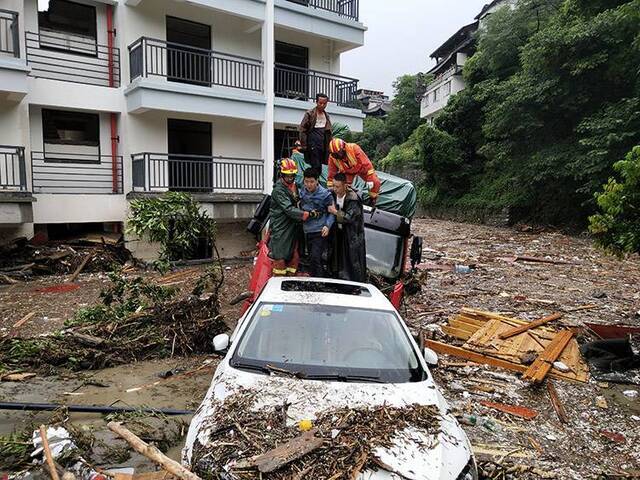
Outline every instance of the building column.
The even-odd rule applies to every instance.
[[[264,189],[265,193],[270,193],[273,185],[274,145],[274,103],[275,99],[274,78],[275,48],[274,17],[274,0],[266,0],[265,20],[262,26],[262,57],[264,76],[264,84],[263,86],[266,99],[265,114],[264,120],[262,126],[262,150],[264,162],[264,180],[265,184]]]

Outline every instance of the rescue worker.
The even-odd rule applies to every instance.
[[[300,192],[301,199],[300,208],[304,211],[322,213],[318,218],[309,219],[303,226],[310,263],[310,272],[313,277],[326,277],[326,267],[329,244],[329,234],[335,220],[335,216],[328,213],[328,207],[334,204],[333,196],[330,191],[319,184],[319,171],[313,168],[306,168],[304,172],[304,186]]]
[[[335,216],[336,225],[333,246],[332,269],[337,278],[350,281],[363,282],[367,281],[365,234],[362,202],[359,196],[350,186],[344,173],[339,172],[335,176],[333,186],[335,205],[328,207],[328,211]]]
[[[271,195],[270,214],[270,234],[269,243],[270,255],[273,264],[272,275],[277,276],[294,275],[297,271],[299,261],[298,246],[298,240],[300,233],[300,225],[310,218],[317,218],[320,214],[316,212],[306,212],[298,208],[299,195],[295,180],[298,170],[296,162],[286,157],[280,161],[280,178],[275,184]]]
[[[351,185],[355,176],[359,176],[367,185],[369,196],[369,205],[374,207],[379,194],[381,183],[370,160],[360,146],[354,143],[347,143],[341,139],[332,139],[329,145],[330,159],[329,158],[327,187],[332,188],[335,175],[340,172],[346,175],[347,183]]]
[[[299,127],[299,133],[301,148],[305,155],[305,162],[314,168],[321,170],[322,165],[326,165],[328,161],[329,149],[329,143],[332,138],[332,125],[330,117],[326,110],[328,102],[328,95],[321,93],[316,96],[316,106],[312,109],[306,112]]]

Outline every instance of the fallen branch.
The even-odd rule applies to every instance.
[[[565,409],[557,394],[554,384],[549,380],[547,383],[547,388],[552,405],[561,423],[568,423],[569,420]]]
[[[154,446],[146,443],[126,428],[119,423],[115,422],[109,422],[107,426],[112,431],[125,440],[134,450],[160,465],[165,470],[183,480],[202,480],[198,476],[181,465],[177,462],[167,457]]]
[[[69,283],[73,283],[75,281],[86,265],[93,256],[92,254],[87,254],[81,263],[68,280],[67,282]]]
[[[54,462],[51,451],[49,446],[48,439],[46,433],[46,428],[43,424],[39,428],[44,454],[49,471],[52,480],[59,480],[59,478]]]

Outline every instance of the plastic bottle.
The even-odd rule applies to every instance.
[[[485,417],[467,414],[463,414],[459,419],[460,423],[473,426],[478,426],[486,428],[487,430],[494,431],[498,430],[498,426],[492,419]]]
[[[463,274],[467,274],[472,272],[473,269],[471,267],[463,265],[455,265],[454,268],[455,273]]]

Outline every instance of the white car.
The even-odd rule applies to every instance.
[[[392,447],[374,449],[373,453],[389,470],[365,470],[357,477],[362,480],[402,479],[423,480],[477,480],[477,470],[469,441],[436,386],[427,365],[437,363],[437,354],[427,349],[421,351],[401,317],[385,296],[373,285],[323,279],[306,278],[271,278],[249,310],[243,315],[231,337],[220,335],[214,339],[214,347],[220,351],[228,350],[216,371],[210,389],[191,422],[183,455],[183,463],[189,467],[195,442],[206,447],[216,426],[212,421],[214,409],[236,392],[253,392],[258,396],[254,408],[274,407],[289,403],[287,421],[292,425],[302,420],[316,418],[323,411],[341,408],[369,408],[382,405],[401,407],[414,404],[436,406],[440,413],[440,430],[436,434],[418,430],[396,432]],[[300,373],[298,378],[268,373],[271,368]]]

